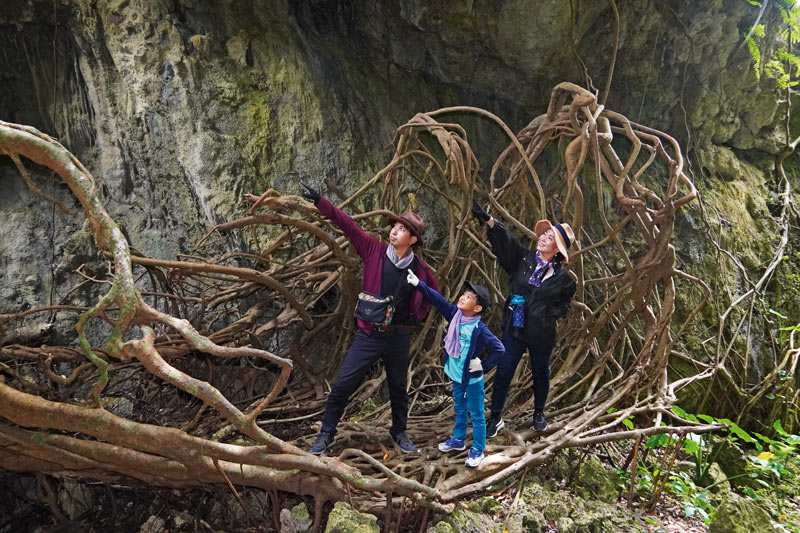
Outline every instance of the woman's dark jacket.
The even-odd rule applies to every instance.
[[[529,250],[516,239],[503,224],[495,219],[494,227],[487,228],[489,240],[500,265],[508,274],[510,282],[510,293],[505,302],[502,319],[503,331],[530,344],[542,346],[551,346],[555,344],[556,334],[556,320],[569,312],[576,289],[576,284],[569,272],[559,263],[554,264],[552,275],[542,280],[539,287],[530,284],[529,280],[536,267],[536,250]],[[525,324],[523,328],[516,328],[512,326],[511,296],[518,294],[525,298]]]

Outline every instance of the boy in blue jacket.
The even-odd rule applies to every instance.
[[[489,292],[485,287],[466,282],[464,291],[455,306],[445,300],[440,293],[423,282],[409,269],[406,281],[418,289],[427,300],[432,303],[449,322],[447,333],[445,337],[444,370],[453,382],[455,420],[453,436],[438,446],[440,451],[464,450],[468,416],[472,418],[473,442],[465,465],[476,468],[483,461],[486,442],[486,424],[484,414],[484,368],[489,369],[498,363],[505,352],[503,344],[488,328],[481,319],[480,312],[490,304]],[[482,363],[480,356],[487,348],[492,352]]]

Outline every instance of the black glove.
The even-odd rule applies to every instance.
[[[315,204],[321,199],[321,195],[314,189],[310,187],[304,183],[300,182],[300,185],[303,190],[302,192],[302,196],[307,199],[311,201]]]
[[[491,218],[489,214],[476,202],[478,201],[473,200],[473,206],[471,210],[471,214],[482,222],[488,222]]]

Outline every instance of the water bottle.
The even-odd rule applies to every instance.
[[[525,300],[521,295],[514,294],[510,302],[512,306],[512,323],[513,327],[518,328],[523,328],[525,323],[525,310],[524,306]]]

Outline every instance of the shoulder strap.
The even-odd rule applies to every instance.
[[[399,293],[401,289],[406,281],[406,277],[404,273],[405,272],[401,272],[400,277],[396,286],[393,297],[396,300]],[[415,255],[411,263],[408,268],[409,268],[416,274],[418,274],[418,259],[416,255]]]
[[[398,295],[406,281],[406,275],[404,274],[405,270],[400,272],[400,277],[399,277],[393,293],[393,299],[396,300]],[[411,268],[413,272],[418,273],[418,260],[416,254],[408,268]],[[384,265],[386,261],[392,262],[384,253]],[[384,268],[383,266],[380,268]]]

